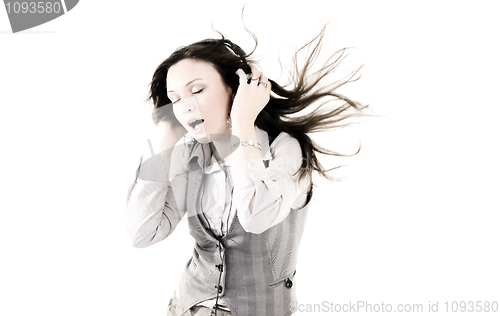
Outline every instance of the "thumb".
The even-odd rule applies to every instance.
[[[236,73],[239,77],[240,84],[246,83],[251,77],[251,72],[250,74],[246,74],[241,68],[237,70]]]

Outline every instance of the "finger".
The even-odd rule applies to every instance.
[[[257,82],[262,74],[262,73],[257,66],[253,64],[249,64],[250,70],[251,68],[252,75],[251,80],[257,80]]]
[[[267,81],[266,92],[267,90],[267,95],[270,96],[272,87],[272,85],[270,81]]]
[[[266,88],[266,90],[271,89],[271,83],[269,81],[268,77],[263,74],[262,74],[259,80],[258,86],[262,86]]]
[[[259,82],[260,84],[267,83],[268,83],[268,79],[267,76],[266,76],[262,73],[260,77]]]

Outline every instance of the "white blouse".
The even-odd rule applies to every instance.
[[[236,213],[243,228],[248,232],[258,234],[279,223],[286,218],[291,208],[299,208],[305,203],[309,184],[307,180],[298,181],[298,171],[302,163],[301,149],[297,140],[284,132],[278,135],[269,147],[268,134],[256,126],[257,139],[261,145],[263,159],[252,158],[232,166],[225,164],[219,165],[213,155],[204,170],[207,175],[202,199],[203,223],[217,235],[226,232]],[[170,235],[185,214],[185,190],[187,182],[184,165],[170,162],[185,159],[182,155],[187,151],[174,149],[171,159],[167,159],[163,168],[167,170],[168,178],[162,179],[146,180],[147,175],[141,179],[141,168],[147,161],[142,163],[137,170],[135,180],[128,191],[127,202],[127,222],[133,245],[137,247],[146,247],[164,239]],[[249,203],[255,194],[252,213],[249,212]],[[266,169],[263,160],[269,160],[269,165]],[[203,163],[202,159],[198,159],[199,164]],[[180,142],[179,148],[185,145]]]
[[[258,234],[284,220],[292,208],[298,208],[304,205],[309,187],[308,180],[298,181],[297,173],[302,163],[301,149],[297,140],[286,133],[280,133],[270,146],[266,132],[256,127],[256,134],[261,147],[263,158],[252,158],[232,166],[227,163],[219,165],[213,154],[206,162],[199,153],[198,162],[206,174],[206,181],[202,188],[201,219],[205,226],[218,236],[226,233],[233,220],[236,213],[243,228],[248,232]],[[182,157],[186,152],[182,139],[173,151],[170,159],[163,160],[157,167],[149,166],[149,171],[154,170],[154,175],[147,181],[148,175],[140,177],[142,163],[137,170],[136,178],[129,190],[127,198],[128,227],[134,247],[147,247],[169,236],[186,213],[185,202],[187,180],[186,169],[187,157]],[[198,304],[210,308],[214,306],[216,300],[208,300]],[[228,310],[222,297],[219,301],[220,308]],[[248,205],[255,194],[252,212],[250,214]],[[263,160],[270,160],[266,169]],[[162,172],[166,177],[156,177]],[[172,163],[178,160],[182,163]]]

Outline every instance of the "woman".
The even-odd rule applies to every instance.
[[[190,232],[196,241],[193,254],[183,273],[177,290],[169,305],[169,315],[291,315],[296,305],[295,280],[298,247],[302,234],[312,193],[312,172],[316,171],[325,178],[329,176],[316,157],[316,153],[338,155],[317,145],[309,138],[308,133],[341,126],[344,119],[360,114],[363,106],[333,91],[338,87],[353,80],[357,70],[342,81],[328,84],[323,82],[345,56],[346,49],[333,54],[321,70],[310,75],[309,71],[319,51],[325,29],[295,55],[295,71],[291,79],[295,86],[285,89],[259,71],[250,58],[240,47],[225,38],[205,40],[178,49],[157,68],[152,79],[149,98],[154,102],[153,120],[160,127],[161,135],[151,147],[152,157],[140,162],[135,183],[130,187],[127,204],[130,233],[135,247],[145,247],[167,238],[183,217],[187,216]],[[328,112],[319,108],[303,116],[293,115],[324,98],[343,101],[342,105]],[[317,40],[303,70],[299,70],[296,64],[297,54],[311,46]]]

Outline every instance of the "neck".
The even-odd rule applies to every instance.
[[[223,134],[212,140],[212,142],[215,148],[214,154],[219,163],[225,162],[231,154],[237,147],[232,145],[239,143],[239,139],[231,134]]]

